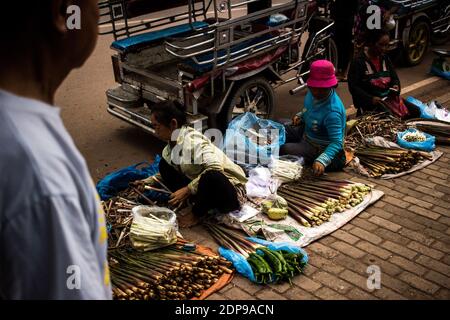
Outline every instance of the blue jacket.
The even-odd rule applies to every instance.
[[[306,139],[313,143],[324,147],[324,151],[317,157],[316,161],[318,161],[326,167],[335,159],[339,152],[343,150],[346,125],[346,111],[341,99],[333,89],[328,98],[321,101],[316,101],[309,90],[306,96],[304,103],[304,108],[301,116],[305,125],[305,129]]]

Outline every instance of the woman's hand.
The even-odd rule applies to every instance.
[[[179,205],[189,197],[191,193],[190,192],[189,188],[187,187],[188,186],[184,187],[171,194],[170,199],[168,203],[173,206],[177,206]]]
[[[313,172],[316,176],[321,176],[325,171],[325,166],[318,161],[315,161],[312,166]]]
[[[400,90],[400,89],[399,85],[393,85],[392,88],[398,91]]]
[[[381,103],[382,101],[383,100],[379,97],[374,96],[372,99],[372,103],[373,105],[377,105]]]

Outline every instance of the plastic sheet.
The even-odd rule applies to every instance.
[[[403,132],[399,132],[397,135],[397,144],[403,148],[423,151],[430,152],[434,150],[436,146],[435,145],[435,137],[431,135],[426,133],[422,133],[426,138],[426,140],[422,142],[410,142],[405,140],[404,137],[407,133],[410,133],[421,132],[415,129],[407,129],[407,130]]]

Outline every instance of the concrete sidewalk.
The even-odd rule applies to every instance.
[[[383,198],[351,221],[341,229],[307,246],[306,250],[310,257],[310,263],[303,275],[294,278],[292,286],[288,284],[259,286],[238,275],[229,286],[212,295],[209,299],[228,299],[232,300],[249,299],[275,300],[282,299],[304,300],[309,299],[450,299],[450,147],[438,146],[445,153],[438,161],[419,171],[394,180],[369,179],[343,173],[335,174],[338,177],[372,184],[386,193]],[[434,99],[449,107],[448,82],[439,82],[433,87],[412,95],[424,101]],[[184,236],[215,249],[217,245],[202,227],[198,226],[192,229],[182,230]],[[381,288],[377,290],[368,290],[367,285],[368,274],[366,269],[373,264],[381,269]]]

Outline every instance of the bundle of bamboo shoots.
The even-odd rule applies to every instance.
[[[229,228],[215,224],[205,223],[205,225],[209,230],[214,239],[223,247],[237,252],[246,258],[254,274],[256,282],[262,284],[271,283],[275,283],[288,280],[291,284],[291,279],[296,275],[302,273],[306,264],[303,260],[303,254],[299,253],[294,253],[283,250],[272,250],[262,245],[256,244],[247,239],[245,235]],[[257,254],[257,250],[263,253],[263,255]]]
[[[350,129],[346,137],[345,145],[352,148],[356,148],[365,144],[365,139],[371,137],[380,136],[385,138],[390,141],[395,141],[398,132],[403,132],[406,128],[406,124],[400,119],[387,113],[378,113],[376,114],[369,114],[361,117],[356,120],[356,124]]]
[[[106,220],[109,232],[108,239],[108,248],[115,248],[122,247],[130,245],[129,234],[133,218],[132,213],[132,208],[140,204],[121,197],[116,197],[102,202],[103,209],[105,213]]]
[[[342,212],[355,206],[362,202],[364,198],[372,189],[368,186],[363,184],[345,180],[330,180],[326,178],[318,178],[313,180],[294,183],[284,185],[279,188],[277,193],[285,199],[288,203],[288,211],[290,216],[305,227],[311,227],[318,226],[329,220],[332,214],[338,212]]]
[[[394,174],[406,171],[420,162],[426,159],[431,160],[432,156],[426,152],[402,149],[392,149],[372,146],[370,147],[361,148],[356,150],[355,155],[359,158],[361,165],[367,169],[371,177],[379,177],[385,174]]]
[[[142,252],[118,249],[109,251],[111,280],[114,299],[123,300],[183,300],[201,296],[203,292],[214,284],[224,272],[232,274],[232,263],[218,256],[209,256],[196,251],[183,251],[184,240],[179,240],[177,244],[151,252]]]

